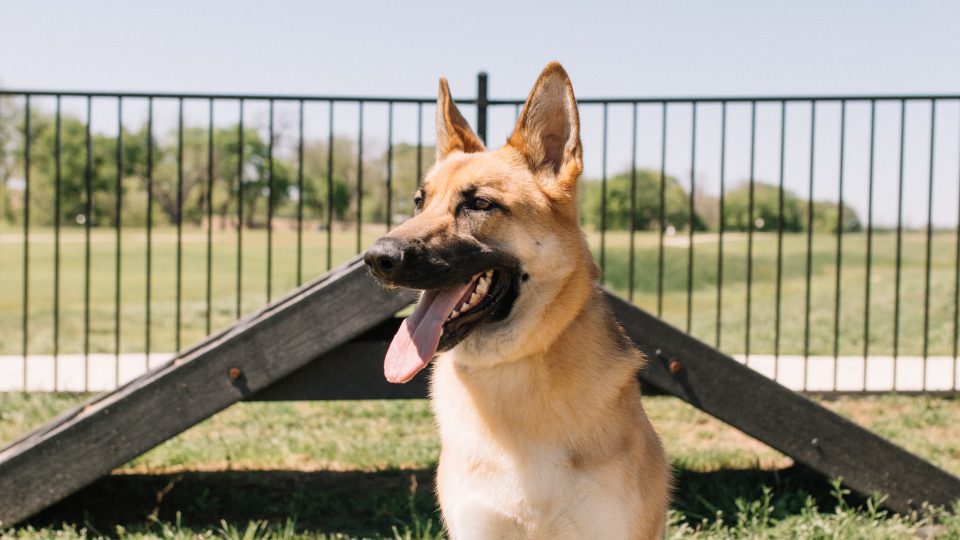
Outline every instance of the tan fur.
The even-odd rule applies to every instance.
[[[453,105],[445,80],[441,82],[438,103],[438,161],[424,179],[424,211],[391,233],[396,238],[417,238],[429,244],[463,238],[504,249],[519,258],[528,277],[507,320],[483,324],[453,349],[435,358],[431,386],[431,400],[443,443],[436,486],[445,523],[453,539],[550,538],[661,538],[669,496],[669,472],[660,442],[644,412],[636,376],[644,361],[613,319],[596,284],[598,273],[577,220],[576,182],[582,170],[579,122],[572,88],[564,69],[554,62],[543,70],[505,147],[487,152]],[[454,219],[457,195],[468,185],[505,206],[508,212],[494,212],[480,222]]]

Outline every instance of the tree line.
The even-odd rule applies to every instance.
[[[86,222],[99,226],[115,224],[118,176],[122,203],[120,216],[124,225],[141,226],[146,224],[148,199],[153,201],[153,224],[202,223],[206,216],[209,192],[213,216],[223,225],[236,224],[238,205],[242,205],[244,226],[263,226],[272,200],[273,216],[292,219],[302,209],[304,220],[325,222],[329,211],[337,222],[355,222],[360,208],[363,222],[385,222],[388,176],[390,182],[394,220],[413,214],[412,195],[417,185],[417,145],[399,144],[358,164],[356,139],[335,136],[331,150],[327,140],[304,140],[301,163],[297,151],[281,150],[284,134],[275,133],[272,156],[268,136],[255,128],[245,128],[241,137],[238,124],[213,128],[212,140],[206,127],[183,127],[182,142],[177,128],[147,137],[146,125],[134,130],[124,127],[121,136],[91,133],[89,165],[86,126],[79,118],[62,115],[59,140],[59,198],[57,202],[57,134],[54,115],[32,109],[30,123],[29,175],[31,224],[53,225],[59,202],[61,223]],[[0,123],[0,219],[10,224],[22,220],[22,203],[26,164],[23,118]],[[434,162],[434,147],[422,146],[419,167],[424,171]],[[86,185],[89,168],[93,212],[86,217]]]
[[[634,172],[627,170],[608,178],[606,182],[606,201],[603,195],[603,183],[595,178],[580,183],[581,209],[581,220],[584,225],[597,227],[601,226],[601,214],[605,217],[605,228],[612,230],[629,230],[631,226],[631,187],[635,185],[633,225],[637,230],[656,230],[660,224],[661,177],[659,171],[638,169]],[[722,220],[725,231],[747,231],[752,223],[755,230],[778,231],[782,218],[784,232],[800,232],[808,229],[808,201],[787,190],[783,190],[783,211],[781,216],[779,204],[780,190],[778,186],[760,181],[754,181],[752,220],[749,206],[750,190],[749,182],[744,181],[724,194]],[[690,195],[675,177],[667,175],[663,178],[664,224],[677,230],[719,230],[721,218],[720,201],[717,196],[698,193],[693,202],[693,215],[691,220]],[[814,201],[812,226],[815,231],[836,232],[838,227],[838,209],[836,201]],[[856,232],[862,230],[861,220],[854,209],[844,203],[842,210],[842,232]]]
[[[413,214],[411,197],[418,183],[418,146],[402,143],[380,151],[358,163],[356,139],[341,137],[333,138],[332,174],[327,170],[332,152],[326,140],[304,140],[302,164],[296,152],[279,151],[285,134],[275,134],[273,155],[266,135],[253,127],[244,129],[242,136],[242,165],[239,126],[215,127],[211,138],[206,128],[184,126],[180,156],[180,134],[176,128],[147,138],[146,125],[134,130],[122,129],[118,172],[118,136],[91,133],[89,168],[93,213],[86,215],[87,136],[85,123],[75,117],[63,114],[60,127],[59,202],[56,196],[58,143],[54,116],[38,109],[30,111],[30,204],[32,225],[52,225],[58,203],[61,223],[88,222],[95,226],[113,225],[117,219],[117,178],[122,201],[120,218],[125,225],[146,225],[148,199],[153,201],[153,224],[202,223],[206,217],[208,192],[212,186],[211,209],[220,226],[236,225],[238,205],[242,205],[244,226],[263,226],[271,199],[274,217],[293,218],[301,209],[305,220],[324,224],[329,211],[337,222],[356,222],[359,209],[363,222],[382,223],[387,220],[388,178],[391,198],[390,219],[395,223]],[[604,208],[604,225],[611,230],[628,230],[631,225],[631,186],[635,186],[633,223],[637,230],[655,230],[660,222],[661,178],[658,170],[624,171],[607,179],[605,201],[602,181],[587,178],[580,182],[581,220],[586,227],[599,227]],[[781,218],[786,232],[796,232],[808,229],[808,202],[790,191],[784,191],[782,217],[779,208],[780,188],[761,182],[755,182],[753,220],[749,212],[749,186],[744,182],[724,194],[723,229],[744,232],[751,225],[760,230],[778,230]],[[8,108],[0,107],[0,220],[13,224],[22,221],[22,180],[25,171],[24,120]],[[674,176],[664,177],[664,223],[677,229],[718,230],[720,223],[719,201],[713,196],[698,194],[691,214],[690,195]],[[836,232],[839,221],[836,202],[813,202],[813,230]],[[843,206],[841,224],[845,233],[861,230],[861,222],[853,208]],[[425,172],[434,161],[433,146],[420,147],[419,170]]]

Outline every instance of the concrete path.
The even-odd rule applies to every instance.
[[[835,361],[834,357],[812,356],[806,359],[802,356],[780,356],[778,361],[773,355],[751,355],[749,361],[742,355],[734,355],[736,360],[793,390],[809,392],[836,392],[949,391],[960,389],[960,363],[953,357],[928,357],[925,363],[923,358],[918,356],[900,356],[896,360],[891,356],[870,356],[865,363],[864,357],[842,356]]]
[[[838,392],[937,391],[960,391],[960,363],[952,357],[928,357],[925,363],[922,357],[898,357],[894,370],[894,359],[889,356],[873,356],[865,363],[863,357],[840,357],[836,363],[833,357],[810,357],[806,360],[801,356],[781,356],[778,361],[773,355],[751,355],[748,362],[743,355],[734,355],[736,360],[793,390],[811,392]],[[60,355],[55,362],[53,357],[48,355],[31,355],[25,360],[20,356],[0,356],[0,392],[24,390],[24,366],[26,365],[26,387],[28,391],[85,391],[98,392],[111,390],[143,373],[168,361],[173,357],[173,353],[153,353],[148,357],[143,354],[122,354],[119,358],[106,354],[91,354],[85,362],[83,355]],[[864,378],[864,365],[868,367]]]
[[[31,355],[25,358],[21,356],[0,356],[0,391],[22,391],[26,380],[26,390],[43,392],[56,391],[78,392],[83,391],[98,392],[112,390],[151,369],[166,363],[173,357],[173,353],[153,353],[148,356],[143,354],[121,354],[118,359],[115,355],[105,354],[91,354],[86,360],[82,354],[67,354],[59,355],[56,360],[50,355]],[[24,369],[26,365],[26,379],[24,379]]]

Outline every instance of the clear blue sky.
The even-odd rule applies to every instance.
[[[960,93],[960,1],[884,1],[727,2],[715,1],[645,2],[369,2],[57,1],[5,1],[0,12],[0,85],[18,88],[433,96],[439,74],[449,77],[455,95],[473,96],[477,71],[489,71],[492,97],[523,97],[542,66],[555,58],[568,68],[580,97],[702,95]],[[909,116],[907,221],[918,225],[925,220],[925,141],[929,139],[928,114],[920,103]],[[957,164],[957,104],[943,106],[943,163],[937,162],[937,222],[956,222]],[[864,198],[864,110],[851,110],[847,199],[862,210]],[[836,198],[836,109],[818,122],[826,150],[819,162],[818,198]],[[689,178],[688,111],[672,112],[668,172]],[[757,176],[770,180],[776,173],[777,111],[766,111],[759,124]],[[716,191],[715,142],[716,111],[703,111],[702,165],[696,176],[703,190]],[[628,166],[627,117],[620,110],[611,121],[610,172]],[[595,112],[585,114],[587,173],[599,174],[601,159],[596,142],[600,127]],[[805,183],[806,146],[798,144],[787,162],[787,185],[799,192]],[[893,209],[889,194],[895,163],[885,163],[878,220],[889,222]],[[658,150],[645,142],[656,134],[656,118],[648,118],[654,131],[641,133],[639,165],[657,167]],[[731,151],[729,179],[741,179],[747,176],[742,139]],[[790,111],[792,143],[804,139],[805,110]],[[894,128],[895,112],[887,111],[885,130]],[[889,154],[891,142],[881,135],[882,152]]]
[[[490,71],[493,94],[504,98],[525,94],[535,73],[550,59],[564,62],[583,96],[617,95],[960,92],[960,30],[960,2],[950,1],[658,2],[514,2],[342,1],[338,2],[166,1],[22,1],[4,2],[0,22],[0,80],[5,86],[43,88],[431,95],[438,75],[446,74],[456,88],[471,95],[477,70]]]

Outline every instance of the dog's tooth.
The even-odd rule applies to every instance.
[[[475,294],[485,295],[489,289],[490,284],[489,281],[481,280],[478,284]]]
[[[469,301],[465,302],[464,302],[459,309],[463,312],[463,311],[467,311],[471,306]]]
[[[476,292],[474,292],[471,297],[469,301],[470,305],[474,305],[478,303],[482,297],[482,293]]]
[[[454,310],[451,314],[449,318],[452,319],[457,317],[461,314],[460,313],[458,310]]]

